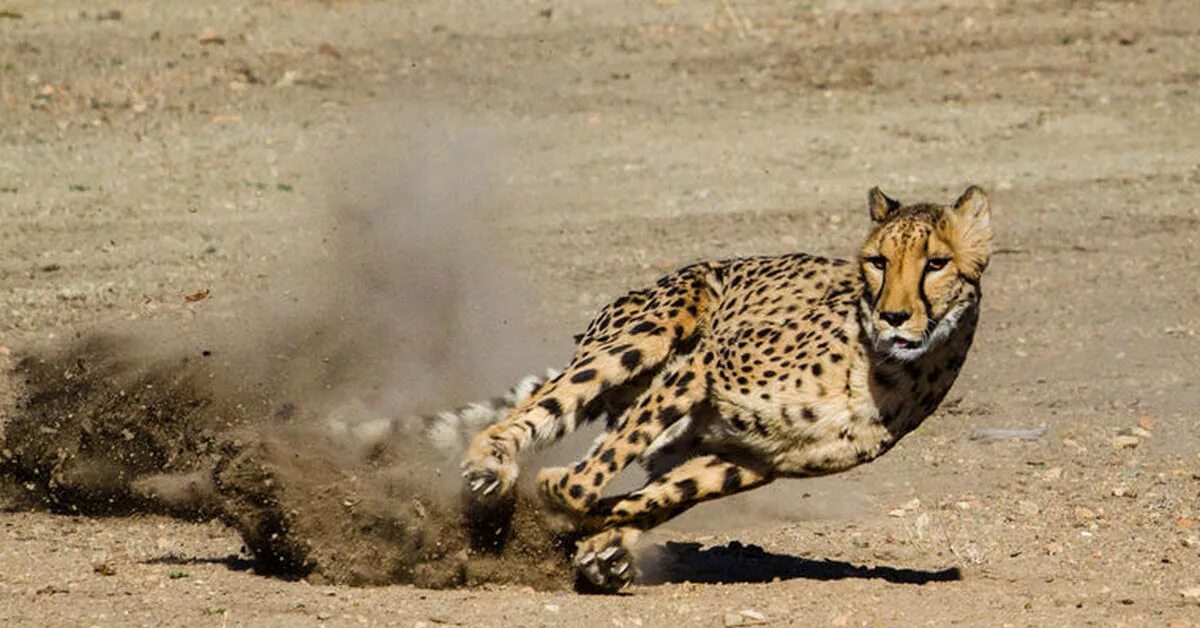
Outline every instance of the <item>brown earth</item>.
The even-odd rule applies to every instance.
[[[0,5],[0,354],[25,366],[3,380],[5,478],[0,487],[0,622],[26,625],[201,624],[729,625],[734,624],[1200,625],[1200,600],[1180,593],[1200,586],[1200,284],[1194,280],[1200,261],[1200,10],[1190,2],[880,2],[869,0],[782,2],[121,2],[112,11],[76,1],[9,0]],[[997,240],[977,346],[947,404],[879,462],[830,479],[787,482],[698,509],[646,539],[642,581],[623,597],[591,597],[504,583],[449,590],[341,584],[400,580],[454,585],[387,565],[415,536],[387,523],[453,516],[446,481],[409,470],[408,454],[359,450],[373,419],[409,416],[492,395],[523,373],[563,361],[568,340],[604,301],[695,259],[796,250],[851,256],[866,227],[865,190],[876,183],[898,198],[947,200],[972,181],[992,190]],[[265,496],[280,512],[313,508],[307,557],[326,567],[298,580],[269,575],[271,564],[243,552],[238,513],[205,511],[203,497],[169,516],[159,499],[123,490],[140,473],[186,470],[216,458],[291,478]],[[470,582],[554,580],[560,565],[535,551]],[[1046,427],[1035,441],[971,441],[972,429]],[[80,392],[62,355],[94,351],[90,392]],[[13,460],[34,449],[38,460],[101,460],[31,475]],[[313,424],[346,428],[342,441],[311,433]],[[432,533],[457,554],[451,526]]]

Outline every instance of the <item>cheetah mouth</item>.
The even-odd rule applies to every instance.
[[[908,339],[900,337],[894,337],[889,340],[893,348],[909,350],[920,348],[923,344],[923,342]]]

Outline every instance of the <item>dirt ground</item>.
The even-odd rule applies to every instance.
[[[850,256],[867,226],[865,191],[876,183],[895,198],[947,201],[972,181],[991,190],[998,247],[984,282],[985,302],[976,346],[947,403],[888,456],[838,477],[782,483],[696,510],[651,535],[643,548],[643,578],[622,597],[595,597],[506,585],[432,591],[409,586],[355,587],[263,576],[231,527],[148,514],[72,515],[68,509],[31,507],[17,482],[0,493],[0,623],[7,625],[933,625],[1200,625],[1200,203],[1200,8],[1193,2],[964,0],[771,2],[754,0],[585,2],[163,1],[0,0],[0,358],[109,326],[187,326],[231,302],[287,291],[305,268],[318,268],[340,225],[329,219],[347,187],[380,184],[388,160],[436,162],[440,188],[482,190],[488,248],[520,277],[524,331],[509,334],[529,348],[489,357],[486,373],[422,403],[464,402],[557,358],[596,308],[622,292],[696,259],[798,250]],[[492,278],[493,264],[449,232],[438,241],[466,272]],[[1033,441],[972,441],[974,428],[1041,428],[1048,432]],[[449,153],[414,137],[452,137]]]

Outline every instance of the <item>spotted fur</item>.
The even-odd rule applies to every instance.
[[[595,586],[613,591],[632,579],[627,547],[639,531],[654,527],[698,503],[760,486],[778,478],[817,476],[845,470],[881,456],[936,409],[958,375],[974,336],[981,294],[979,281],[990,257],[990,204],[984,191],[972,185],[953,205],[903,204],[872,188],[868,206],[875,225],[854,262],[799,253],[708,262],[688,266],[606,306],[578,339],[576,354],[564,371],[543,383],[502,421],[485,427],[472,441],[463,462],[469,508],[475,513],[511,504],[519,452],[531,445],[554,442],[576,427],[581,417],[608,416],[607,429],[587,456],[570,467],[542,469],[537,486],[547,506],[584,537],[575,559],[581,575]],[[636,461],[651,469],[651,478],[643,489],[607,498],[603,491],[612,478]]]

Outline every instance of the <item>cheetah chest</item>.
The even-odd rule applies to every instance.
[[[918,362],[900,364],[875,360],[861,333],[853,299],[844,298],[816,300],[798,290],[787,293],[787,298],[768,302],[768,307],[740,307],[705,340],[713,361],[709,369],[711,398],[717,420],[709,422],[707,440],[713,445],[750,449],[757,457],[772,461],[777,474],[809,476],[838,472],[879,457],[934,411],[952,384],[970,343],[971,329],[966,329]],[[778,316],[780,311],[794,315]]]

